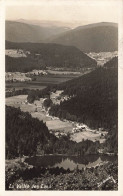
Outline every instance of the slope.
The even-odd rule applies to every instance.
[[[58,116],[61,118],[65,118],[69,120],[73,120],[77,121],[82,122],[93,128],[97,128],[102,127],[110,129],[117,125],[117,121],[118,95],[118,81],[117,60],[115,68],[108,69],[104,68],[99,68],[90,73],[57,86],[57,89],[61,89],[64,90],[64,94],[66,94],[73,97],[67,101],[61,102],[60,106],[56,105],[55,107],[55,105],[51,108],[50,113],[52,115]]]
[[[42,26],[30,24],[25,23],[25,22],[7,21],[6,22],[6,28],[5,32],[6,40],[14,42],[28,42],[39,43],[43,42],[48,38],[59,34],[69,30],[70,28],[63,27],[57,26]]]
[[[39,70],[42,65],[48,67],[54,67],[79,70],[79,69],[86,68],[94,68],[96,65],[97,64],[95,60],[92,59],[85,54],[74,46],[65,46],[57,44],[51,44],[53,43],[48,44],[40,43],[17,43],[7,42],[6,40],[6,49],[17,49],[15,50],[21,49],[25,51],[30,51],[30,54],[26,57],[28,58],[20,57],[19,59],[10,57],[6,57],[6,71],[21,71],[19,70],[26,72],[28,68],[30,72],[30,70],[31,70],[39,67]],[[31,69],[30,67],[31,64]]]
[[[63,33],[50,40],[51,42],[56,43],[67,45],[71,45],[75,46],[81,50],[85,52],[103,52],[114,51],[118,50],[118,25],[114,23],[108,23],[102,22],[104,23],[99,23],[87,25],[86,26],[78,27],[72,30]]]
[[[108,69],[113,68],[117,68],[118,62],[118,57],[115,57],[113,58],[109,61],[104,64],[105,69],[106,68],[110,68]]]

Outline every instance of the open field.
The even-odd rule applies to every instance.
[[[47,73],[57,75],[74,75],[78,76],[82,74],[81,72],[77,72],[73,71],[75,72],[71,71],[65,71],[59,70],[61,71],[53,70],[49,70],[51,69],[47,70]]]
[[[67,121],[68,122],[64,122],[59,119],[54,119],[50,121],[47,121],[46,123],[47,127],[51,129],[52,130],[59,130],[67,132],[71,132],[73,128],[74,127],[72,123]]]
[[[20,50],[10,49],[6,49],[5,52],[5,54],[11,57],[17,58],[22,57],[27,57],[27,54],[31,53],[28,51],[24,52],[23,50],[19,49]]]
[[[15,88],[15,90],[21,90],[25,88],[26,89],[36,89],[34,90],[38,89],[41,90],[45,88],[48,85],[53,85],[63,82],[70,80],[78,76],[74,75],[66,75],[62,74],[64,75],[58,74],[60,75],[53,75],[37,76],[32,76],[32,79],[34,79],[34,81],[22,82],[16,82],[18,81],[14,82],[6,82],[6,91]]]
[[[14,87],[16,91],[17,90],[30,89],[32,89],[36,90],[37,89],[41,90],[45,88],[46,88],[46,86],[39,84],[41,83],[29,82],[30,83],[24,82],[13,82],[15,83],[10,82],[6,82],[6,91],[9,90],[13,89]]]
[[[13,82],[19,81],[23,82],[27,81],[31,81],[31,78],[27,77],[25,73],[17,72],[6,72],[5,75],[5,80],[10,82],[14,81]]]
[[[42,97],[38,102],[37,100],[32,104],[27,103],[27,95],[17,95],[19,96],[15,96],[6,98],[6,104],[7,106],[18,107],[24,112],[28,112],[33,116],[31,117],[37,118],[41,121],[45,122],[49,130],[52,130],[54,133],[59,130],[62,135],[67,134],[65,133],[70,133],[71,140],[78,142],[82,141],[82,139],[87,140],[87,139],[93,141],[100,141],[100,143],[103,143],[105,141],[104,137],[101,137],[101,132],[89,129],[88,127],[83,131],[79,131],[75,133],[73,133],[73,129],[78,127],[78,131],[79,129],[79,128],[76,122],[69,121],[67,120],[63,120],[63,121],[56,117],[49,116],[48,112],[46,112],[44,106],[43,108],[43,103],[44,99]],[[105,136],[106,133],[103,132]]]
[[[51,117],[46,116],[46,112],[40,111],[38,109],[38,112],[33,112],[31,113],[32,117],[37,118],[41,121],[42,119],[44,123],[45,122],[52,120],[51,119]]]
[[[6,99],[6,104],[7,106],[18,107],[22,107],[22,102],[23,102],[27,99],[27,95],[17,95],[19,96],[15,96],[7,98]]]
[[[20,108],[23,112],[27,112],[31,113],[32,117],[37,118],[40,120],[43,120],[45,122],[49,129],[60,130],[60,129],[65,130],[70,130],[68,131],[72,130],[73,126],[71,122],[70,123],[68,122],[64,122],[59,119],[53,118],[47,115],[45,110],[44,109],[43,110],[41,106],[42,104],[42,100],[44,99],[40,99],[40,101],[35,101],[34,104],[28,104],[26,103],[27,97],[27,95],[18,95],[20,96],[15,96],[6,98],[6,105],[8,106],[17,107],[15,108],[20,107]],[[37,113],[36,111],[37,109]]]
[[[103,138],[102,139],[100,135],[102,134],[92,132],[88,130],[89,131],[85,131],[73,134],[71,137],[71,140],[78,142],[81,142],[84,138],[84,140],[88,140],[86,139],[93,141],[93,142],[97,141],[101,141],[99,142],[102,143],[106,140]]]
[[[39,82],[42,84],[48,85],[49,84],[56,84],[67,81],[79,76],[80,75],[77,75],[73,74],[75,75],[69,74],[65,75],[67,74],[59,74],[55,75],[51,74],[52,75],[48,75],[40,76],[41,75],[37,76],[33,76],[31,77],[37,81],[33,81],[34,83]]]

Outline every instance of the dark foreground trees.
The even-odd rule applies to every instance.
[[[21,112],[20,109],[9,107],[6,106],[6,158],[19,157],[17,156],[28,155],[33,155],[35,154],[37,150],[37,145],[39,141],[42,148],[46,144],[50,136],[48,129],[45,124],[41,121],[41,122],[37,119],[32,118],[30,114],[28,113]]]

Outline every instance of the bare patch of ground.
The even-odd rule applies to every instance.
[[[31,53],[29,51],[25,51],[25,52],[21,49],[15,50],[17,49],[6,49],[5,52],[5,54],[11,57],[16,58],[23,57],[27,57],[28,53],[29,54]]]

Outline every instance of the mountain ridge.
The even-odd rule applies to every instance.
[[[6,40],[13,42],[27,42],[38,43],[45,42],[46,39],[53,36],[54,35],[56,35],[65,31],[66,31],[70,30],[65,27],[49,26],[44,27],[36,24],[29,24],[24,22],[12,21],[6,21],[6,28],[5,32],[6,36]],[[21,28],[21,32],[20,30]]]
[[[118,49],[118,24],[116,23],[106,22],[96,23],[85,25],[79,26],[73,29],[70,29],[65,27],[45,26],[45,27],[37,25],[25,23],[20,22],[6,21],[6,40],[13,42],[21,42],[42,43],[54,43],[63,45],[74,46],[84,52],[108,52],[117,51]]]
[[[82,26],[80,26],[67,32],[61,33],[61,35],[59,35],[50,40],[50,42],[55,43],[57,43],[65,45],[71,45],[75,46],[84,52],[106,52],[117,51],[118,49],[118,25],[114,23],[107,23],[103,22],[101,23],[96,23],[88,25]]]

